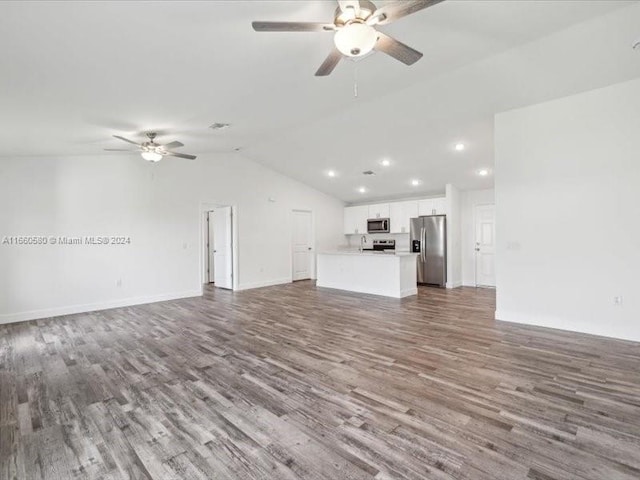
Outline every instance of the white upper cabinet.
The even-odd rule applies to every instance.
[[[390,206],[387,202],[386,204],[376,204],[368,206],[368,218],[374,219],[377,218],[389,218],[390,214]]]
[[[344,234],[348,235],[351,234],[367,234],[367,221],[369,214],[369,206],[365,205],[361,206],[345,207],[344,212]]]
[[[435,209],[436,215],[445,215],[448,213],[447,210],[447,204],[446,197],[440,197],[442,198],[438,198],[434,199]]]
[[[418,217],[418,201],[406,201],[402,202],[395,202],[390,204],[390,233],[410,233],[410,219],[413,218]]]
[[[445,196],[440,198],[434,198],[419,200],[418,204],[419,216],[436,215],[446,215],[446,200]]]
[[[378,218],[390,218],[390,233],[410,233],[410,219],[420,216],[435,215],[447,215],[447,206],[446,197],[439,197],[419,200],[395,202],[389,203],[344,207],[344,234],[348,235],[361,234],[359,235],[367,234],[367,220]]]
[[[435,207],[433,199],[422,199],[424,200],[419,200],[418,204],[419,210],[419,215],[422,216],[429,215],[433,215]]]

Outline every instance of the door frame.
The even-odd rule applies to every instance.
[[[209,211],[222,207],[231,207],[232,217],[231,235],[232,239],[232,290],[235,291],[239,289],[239,282],[238,227],[238,217],[237,213],[238,209],[236,204],[223,202],[211,201],[201,201],[199,209],[200,225],[199,276],[200,282],[203,286],[208,284],[207,270],[208,258],[209,253],[207,248],[208,230],[207,219]]]
[[[204,256],[205,260],[204,267],[204,277],[205,285],[209,285],[215,282],[212,280],[211,263],[212,258],[211,245],[212,241],[211,234],[212,227],[211,226],[211,215],[215,209],[213,210],[209,210],[205,213],[206,217],[206,233],[204,243],[205,241],[205,252]],[[213,267],[215,273],[215,262]],[[215,237],[215,231],[214,233],[214,239]]]
[[[293,282],[293,271],[294,263],[293,259],[294,255],[293,228],[293,217],[295,213],[304,213],[309,214],[311,225],[311,249],[312,247],[310,258],[310,279],[312,280],[316,279],[316,240],[315,217],[313,210],[305,209],[297,209],[293,208],[290,213],[290,226],[289,230],[290,250],[290,264],[289,268],[290,276],[290,282]]]
[[[477,242],[477,221],[478,217],[477,212],[478,208],[483,207],[492,206],[494,209],[494,236],[496,228],[495,221],[495,202],[491,203],[477,203],[473,205],[473,246],[474,250],[473,254],[474,272],[474,282],[475,288],[484,288],[495,289],[495,286],[486,285],[482,285],[478,284],[478,264],[477,260],[478,252],[475,250]],[[496,255],[494,251],[494,273],[495,271],[495,257]],[[494,242],[495,244],[495,237]]]

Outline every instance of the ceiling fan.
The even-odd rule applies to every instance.
[[[106,151],[122,151],[126,152],[139,151],[144,159],[151,162],[158,162],[165,156],[170,156],[192,160],[197,158],[196,156],[182,153],[174,152],[170,150],[172,149],[184,146],[181,142],[175,141],[162,145],[156,143],[155,140],[157,133],[153,132],[147,132],[146,135],[149,140],[142,143],[138,143],[118,135],[113,135],[113,137],[131,144],[136,145],[139,149],[129,149],[105,148]]]
[[[334,32],[334,39],[335,47],[317,71],[315,76],[327,76],[333,71],[343,56],[354,58],[365,56],[374,50],[385,53],[407,65],[411,65],[419,60],[423,54],[376,29],[377,25],[386,25],[406,16],[439,3],[444,0],[402,0],[391,3],[378,8],[369,0],[353,0],[347,1],[339,0],[333,23],[253,21],[252,25],[255,31],[262,32]]]

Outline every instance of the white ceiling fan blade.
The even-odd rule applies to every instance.
[[[315,76],[327,76],[332,73],[332,72],[342,58],[342,54],[335,47],[319,68],[315,74]]]
[[[105,148],[104,151],[124,152],[137,152],[137,150],[129,149],[108,148],[107,148]]]
[[[324,23],[300,22],[283,22],[261,21],[254,21],[252,24],[253,29],[258,32],[316,32],[331,31],[335,30],[335,25]]]
[[[117,135],[113,135],[113,137],[119,139],[128,143],[133,144],[137,146],[140,146],[140,144],[138,143],[121,136]]]
[[[183,147],[185,145],[184,144],[178,141],[172,141],[172,142],[162,145],[162,147],[168,150],[175,148]]]
[[[197,158],[195,155],[192,155],[174,152],[168,152],[164,155],[169,156],[171,156],[181,158],[193,160]]]
[[[423,55],[422,53],[381,32],[378,32],[378,39],[374,48],[376,50],[387,54],[407,65],[411,65],[418,61]]]
[[[374,24],[385,25],[426,8],[433,6],[444,1],[445,0],[401,0],[381,7],[373,13],[367,23]]]

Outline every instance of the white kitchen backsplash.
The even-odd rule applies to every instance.
[[[367,243],[365,244],[365,248],[372,248],[373,240],[395,240],[396,244],[396,251],[409,251],[410,247],[410,236],[407,232],[403,234],[366,234]],[[346,237],[351,248],[358,248],[360,244],[361,235],[350,235]]]

